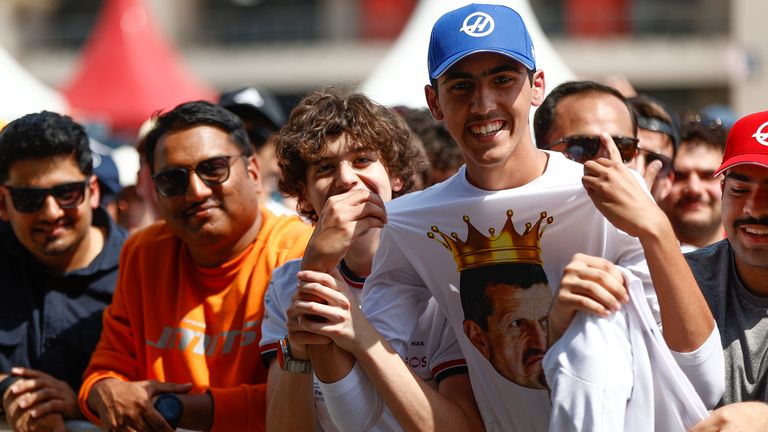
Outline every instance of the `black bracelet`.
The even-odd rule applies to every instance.
[[[9,375],[0,382],[0,404],[1,406],[2,399],[9,388],[16,382],[22,378],[14,375]]]

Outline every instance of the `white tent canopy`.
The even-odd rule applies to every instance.
[[[376,101],[388,106],[404,105],[410,107],[426,107],[423,86],[429,83],[427,68],[427,53],[431,29],[436,20],[446,12],[467,5],[470,0],[421,0],[398,39],[380,64],[361,86],[360,90]],[[537,67],[544,70],[547,91],[565,81],[572,80],[575,76],[555,51],[541,29],[527,0],[498,0],[494,1],[477,1],[477,3],[492,3],[506,5],[517,11],[525,22],[534,44],[536,55]]]
[[[47,110],[63,113],[68,113],[66,100],[57,92],[49,88],[39,81],[17,63],[4,49],[0,46],[0,120],[8,122],[29,113]]]

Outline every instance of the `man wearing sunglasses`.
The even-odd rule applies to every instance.
[[[574,81],[561,84],[551,91],[536,111],[534,118],[534,132],[537,148],[562,152],[570,159],[580,163],[606,156],[601,143],[600,134],[605,131],[611,136],[621,155],[622,160],[626,163],[633,159],[638,150],[637,125],[625,98],[615,89],[593,81]]]
[[[89,140],[83,128],[68,117],[49,112],[26,115],[10,123],[0,134],[0,218],[9,225],[0,229],[0,329],[0,390],[5,418],[15,430],[63,430],[63,421],[82,418],[76,396],[82,381],[82,376],[101,331],[101,313],[111,300],[117,276],[119,254],[126,235],[98,205],[100,196],[97,179],[94,175]]]
[[[264,294],[272,271],[286,261],[301,257],[312,229],[295,216],[278,217],[258,205],[258,194],[261,189],[259,165],[240,118],[220,106],[200,101],[184,103],[157,118],[155,127],[145,139],[146,156],[158,196],[158,205],[163,221],[133,235],[126,244],[121,259],[121,271],[113,302],[104,313],[104,331],[88,367],[79,396],[80,407],[89,419],[111,430],[120,429],[169,431],[177,427],[198,430],[262,430],[264,426],[266,369],[262,365],[258,346]]]

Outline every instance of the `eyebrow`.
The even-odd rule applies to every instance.
[[[738,181],[747,182],[752,182],[753,180],[748,176],[742,174],[732,173],[728,173],[725,177],[726,179],[730,178]]]
[[[479,75],[482,77],[493,75],[504,72],[512,72],[521,73],[521,68],[519,65],[511,64],[503,64],[488,70],[484,71]],[[474,75],[466,72],[456,71],[452,72],[448,71],[444,75],[446,81],[457,79],[461,79],[472,78]]]

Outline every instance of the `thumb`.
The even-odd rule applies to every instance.
[[[654,160],[646,166],[645,172],[643,176],[649,191],[651,189],[657,176],[662,167],[662,162],[659,160]]]

